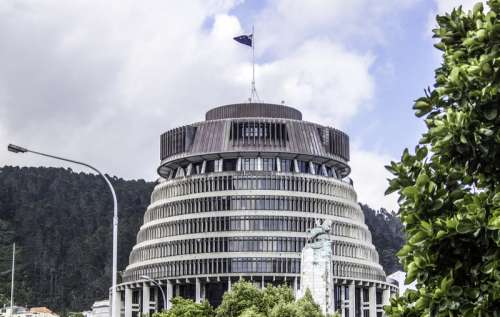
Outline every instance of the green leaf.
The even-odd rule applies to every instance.
[[[476,230],[476,226],[472,222],[466,221],[463,220],[458,223],[456,227],[456,231],[459,233],[464,234],[472,232]]]
[[[417,188],[413,186],[408,186],[403,189],[402,194],[408,197],[413,198],[418,195],[419,192]]]
[[[432,206],[432,210],[437,210],[441,208],[444,204],[444,200],[440,198],[434,201]]]
[[[492,199],[493,204],[496,205],[500,205],[500,191],[496,193],[495,194]]]
[[[412,250],[412,247],[409,245],[404,245],[402,248],[396,255],[400,257],[404,257],[408,255]]]
[[[429,181],[429,178],[427,174],[423,171],[422,171],[417,178],[416,183],[417,187],[421,187],[426,185]]]
[[[486,119],[491,121],[496,119],[498,115],[498,109],[496,107],[492,107],[484,111],[484,115]]]
[[[416,152],[416,157],[418,161],[421,161],[426,158],[427,154],[428,154],[428,150],[426,146],[422,146],[424,147],[419,147]]]
[[[427,239],[427,234],[423,231],[418,231],[418,232],[411,237],[410,236],[409,242],[410,244],[415,245],[421,244],[423,242]]]
[[[464,290],[460,287],[456,285],[452,285],[454,286],[451,286],[448,292],[450,292],[448,293],[454,297],[458,297],[462,295],[463,291]]]
[[[477,2],[473,7],[473,15],[477,15],[478,13],[482,13],[483,11],[483,3],[481,2]]]

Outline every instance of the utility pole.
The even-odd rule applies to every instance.
[[[13,302],[14,294],[14,284],[15,266],[15,243],[13,243],[12,260],[11,279],[11,289],[10,308],[10,316],[12,316],[13,315],[14,301]]]

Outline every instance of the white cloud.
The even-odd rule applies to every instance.
[[[369,55],[361,55],[350,52],[331,41],[325,39],[319,40],[306,41],[287,57],[272,63],[263,65],[259,71],[263,83],[262,93],[267,96],[271,95],[273,100],[278,102],[282,99],[302,110],[308,120],[341,127],[362,109],[368,107],[374,92],[374,82],[369,70],[374,59]]]
[[[351,164],[352,172],[351,177],[354,183],[354,187],[358,195],[358,201],[367,204],[373,208],[379,208],[383,207],[389,210],[398,211],[397,195],[394,193],[385,197],[384,193],[388,186],[387,178],[392,178],[392,175],[383,167],[391,161],[396,161],[396,159],[391,157],[386,154],[373,151],[368,151],[361,149],[358,145],[354,144],[351,149]]]
[[[248,96],[251,64],[249,48],[236,44],[231,38],[244,32],[239,19],[230,12],[240,2],[227,0],[173,2],[157,0],[144,3],[130,0],[102,1],[66,1],[48,0],[41,2],[8,0],[0,2],[0,127],[1,148],[11,142],[93,163],[108,173],[128,178],[154,179],[158,158],[159,134],[171,128],[203,119],[205,111],[216,105],[245,101]],[[411,5],[414,1],[385,0],[373,5],[368,0],[340,1],[272,1],[256,16],[258,65],[257,70],[258,90],[263,101],[278,102],[282,100],[303,110],[305,119],[339,127],[345,126],[357,113],[370,108],[376,85],[370,69],[377,57],[367,48],[355,50],[353,43],[382,43],[385,39],[383,29],[399,11]],[[54,165],[58,163],[27,156],[15,156],[0,149],[0,164]]]
[[[394,28],[397,24],[391,24],[391,17],[414,4],[417,0],[391,0],[377,1],[375,5],[371,0],[352,0],[348,1],[336,0],[311,0],[307,1],[295,0],[278,0],[270,2],[268,7],[258,16],[256,23],[259,38],[263,41],[258,48],[262,50],[271,50],[271,54],[280,56],[304,40],[302,38],[312,38],[329,30],[328,35],[331,39],[349,44],[355,42],[384,42],[384,32],[383,28],[389,24]]]

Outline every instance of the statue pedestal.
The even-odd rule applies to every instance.
[[[307,289],[309,289],[314,299],[320,306],[324,313],[333,313],[334,309],[333,288],[334,290],[333,279],[332,243],[332,242],[329,238],[327,239],[319,239],[306,245],[302,251],[301,268],[301,289],[299,295],[300,297],[304,296]]]

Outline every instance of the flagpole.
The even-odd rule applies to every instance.
[[[252,67],[252,84],[251,97],[251,101],[253,101],[254,97],[254,93],[256,89],[255,86],[255,37],[254,26],[252,25]]]

